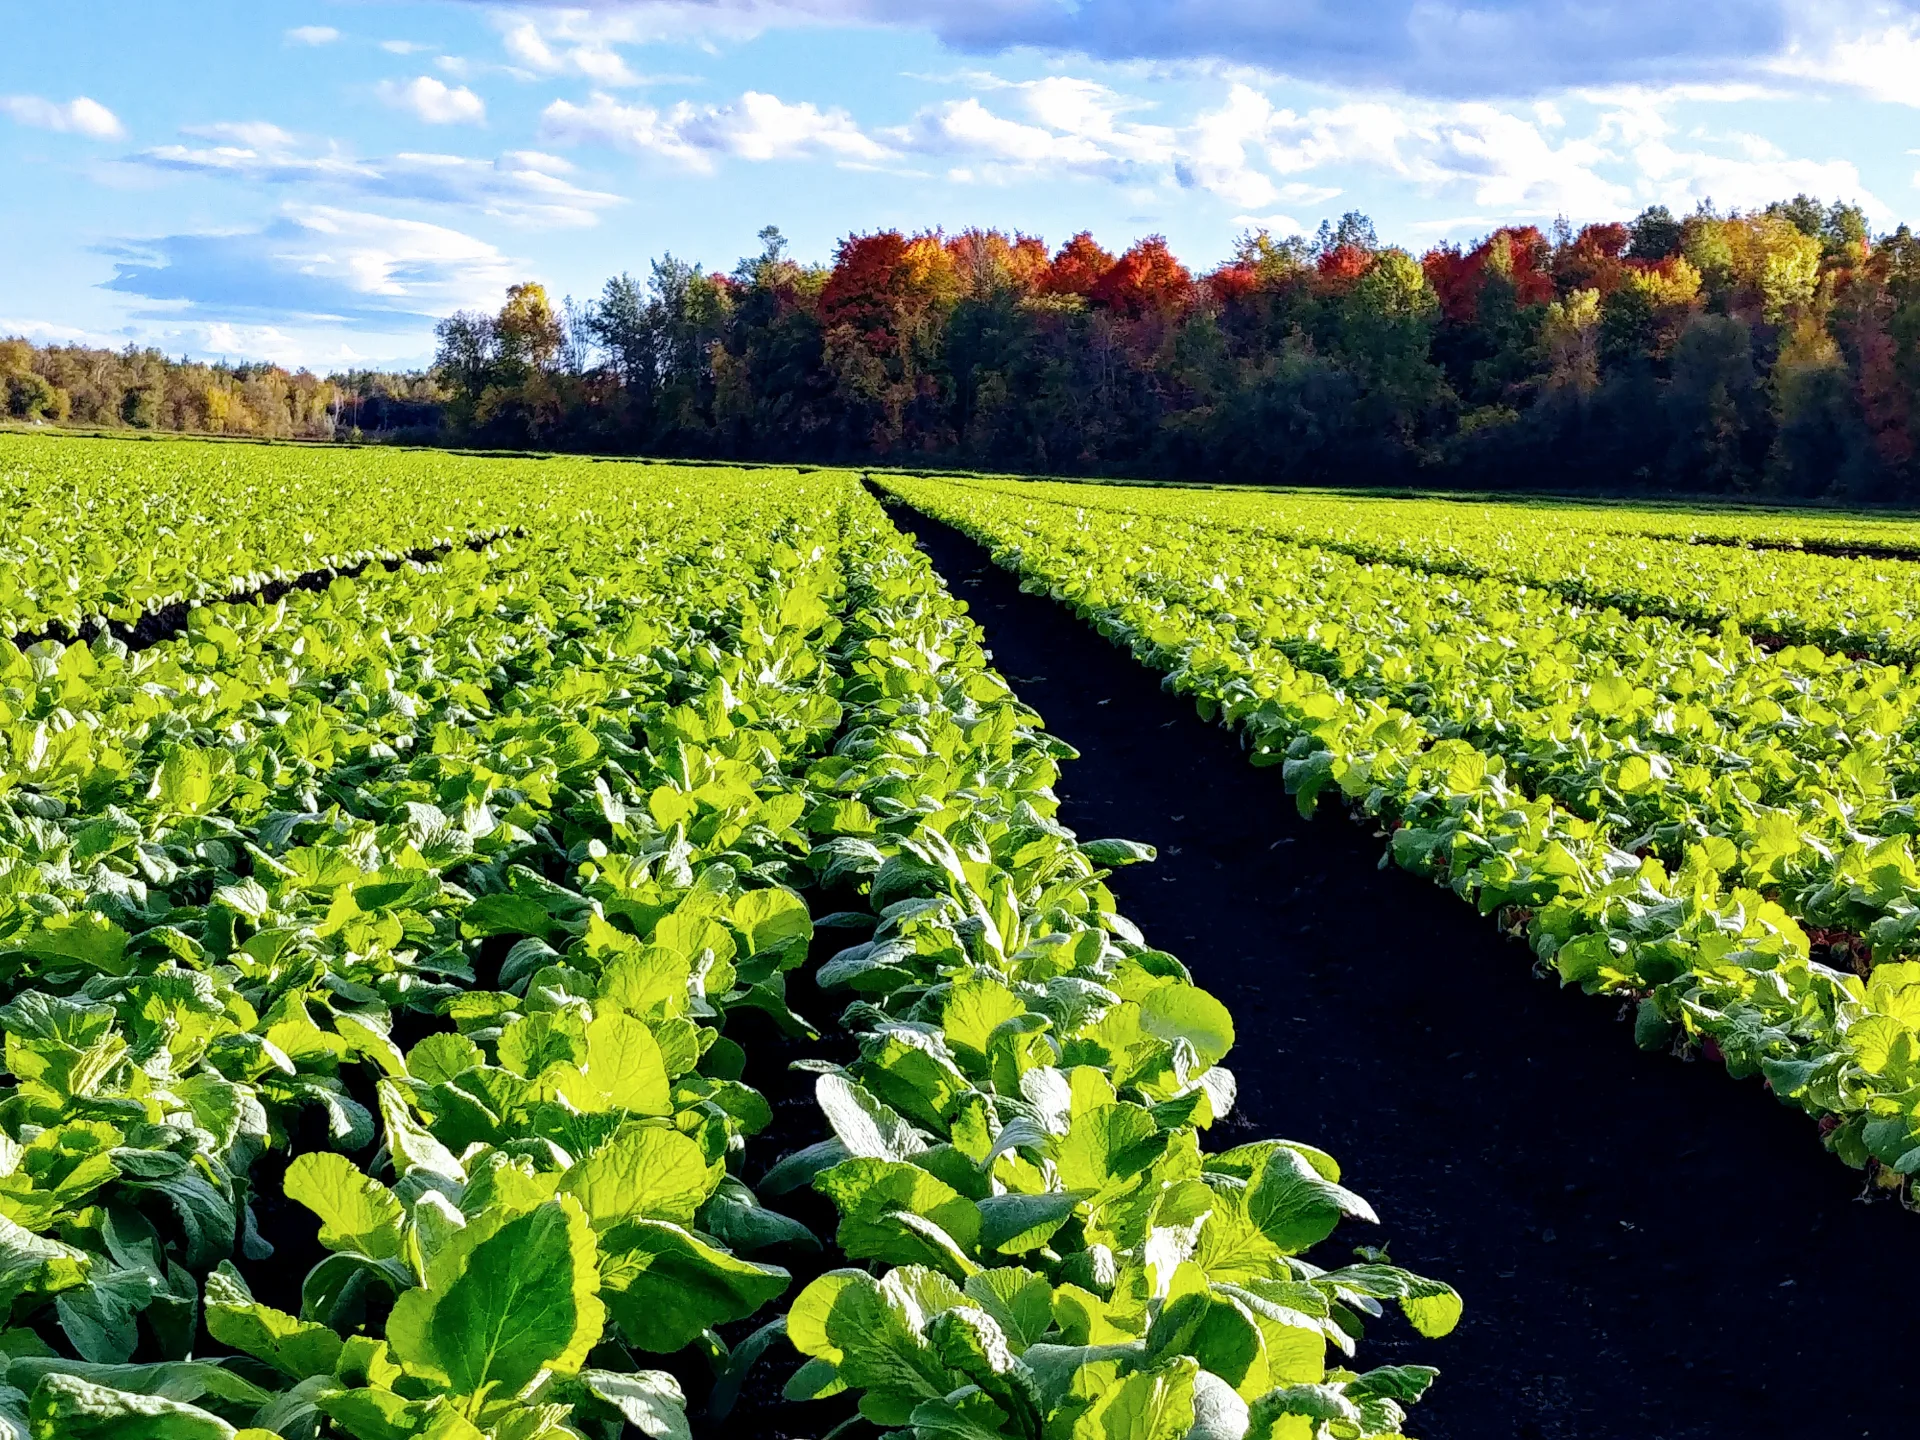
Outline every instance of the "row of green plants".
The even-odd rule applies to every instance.
[[[634,1369],[626,1346],[663,1352],[785,1290],[786,1273],[743,1256],[792,1234],[724,1171],[726,1158],[768,1115],[714,1026],[723,994],[777,996],[779,967],[804,953],[805,905],[764,876],[800,808],[753,786],[777,756],[832,732],[838,711],[819,691],[805,623],[826,617],[813,582],[837,580],[816,552],[773,542],[817,496],[700,486],[641,495],[628,523],[494,550],[451,566],[203,616],[168,655],[46,645],[23,658],[55,687],[89,655],[142,675],[98,729],[153,740],[120,777],[95,769],[24,782],[8,795],[36,878],[5,943],[12,966],[7,1049],[19,1141],[46,1153],[16,1157],[12,1238],[36,1264],[13,1301],[20,1358],[7,1373],[22,1434],[125,1433],[150,1411],[160,1434],[227,1434],[238,1420],[281,1435],[463,1433],[542,1434],[578,1411],[584,1423],[682,1425],[671,1379]],[[580,806],[625,837],[622,899],[653,922],[647,947],[547,873],[572,869]],[[254,1300],[245,1275],[262,1273],[287,1199],[316,1211],[329,1255],[306,1277],[296,1313]],[[703,730],[718,685],[756,720],[736,760],[679,750],[680,727]],[[760,623],[756,596],[791,596],[792,623]],[[61,708],[40,721],[51,735],[97,727]],[[691,795],[705,784],[723,812],[701,827]],[[170,702],[209,695],[226,708],[204,718]],[[242,1359],[207,1364],[199,1328]],[[629,1226],[610,1247],[590,1238],[616,1220]],[[328,1127],[301,1126],[298,1109],[322,1106]],[[622,1259],[626,1284],[587,1283]],[[501,1333],[511,1316],[546,1328]]]
[[[841,1023],[858,1037],[858,1060],[820,1069],[816,1090],[834,1137],[785,1161],[763,1188],[788,1185],[807,1172],[838,1209],[840,1251],[889,1268],[832,1270],[802,1291],[785,1322],[789,1340],[810,1359],[787,1388],[794,1398],[857,1390],[866,1419],[926,1436],[1133,1438],[1393,1435],[1435,1373],[1420,1365],[1346,1369],[1365,1320],[1395,1302],[1422,1335],[1445,1335],[1461,1315],[1454,1290],[1391,1265],[1380,1250],[1330,1270],[1303,1258],[1346,1217],[1375,1218],[1324,1152],[1284,1141],[1256,1141],[1209,1154],[1202,1134],[1232,1107],[1236,1085],[1220,1063],[1235,1039],[1229,1012],[1119,914],[1103,881],[1108,866],[1152,857],[1145,847],[1113,840],[1081,844],[1054,819],[1058,762],[1070,755],[988,665],[976,625],[872,506],[872,552],[849,576],[855,593],[846,640],[848,728],[832,759],[814,768],[832,833],[812,855],[824,881],[862,877],[872,934],[824,963],[817,983],[850,995]]]
[[[849,476],[605,470],[592,508],[448,558],[261,604],[196,609],[184,634],[136,652],[113,640],[0,648],[0,1016],[11,1083],[0,1096],[1,1434],[309,1440],[687,1434],[686,1357],[704,1357],[716,1375],[706,1413],[719,1425],[750,1364],[785,1334],[807,1359],[789,1394],[856,1393],[864,1423],[930,1435],[1359,1435],[1393,1433],[1432,1371],[1329,1367],[1387,1301],[1432,1335],[1452,1327],[1459,1298],[1372,1255],[1328,1270],[1301,1257],[1345,1215],[1372,1216],[1319,1151],[1271,1142],[1205,1155],[1200,1133],[1232,1103],[1226,1012],[1115,913],[1100,867],[1144,856],[1122,841],[1082,846],[1052,818],[1058,745],[990,669],[957,605]],[[783,1160],[755,1142],[773,1117],[736,1035],[745,1010],[808,1040],[785,983],[816,949],[815,918],[872,933],[818,968],[820,986],[847,989],[856,1060],[811,1065],[826,1140]],[[808,1184],[836,1205],[838,1268],[791,1296],[790,1263],[822,1243],[770,1201]]]
[[[175,603],[198,604],[256,590],[274,581],[358,566],[544,525],[573,523],[615,489],[598,462],[506,459],[399,450],[342,450],[179,441],[127,441],[0,433],[0,510],[9,521],[0,539],[0,635],[70,635],[104,620],[128,626]]]
[[[1568,601],[1715,628],[1732,625],[1768,643],[1813,644],[1905,666],[1920,658],[1920,580],[1909,526],[1850,517],[1816,524],[1800,517],[1643,508],[1392,499],[1297,491],[1196,490],[1000,480],[977,482],[983,490],[1145,518],[1211,524],[1269,543],[1302,544],[1422,571],[1441,583],[1459,577],[1547,591]],[[1863,558],[1841,558],[1800,546],[1866,552]]]
[[[1256,764],[1278,766],[1305,814],[1327,793],[1386,825],[1395,862],[1447,884],[1520,935],[1568,982],[1636,998],[1643,1045],[1710,1045],[1736,1074],[1762,1074],[1776,1094],[1819,1118],[1829,1147],[1895,1188],[1920,1167],[1912,1011],[1920,965],[1910,959],[1920,891],[1911,848],[1910,676],[1804,649],[1768,655],[1737,634],[1712,635],[1560,605],[1545,598],[1266,541],[1229,527],[1192,526],[952,482],[890,477],[885,483],[913,505],[990,543],[1001,562],[1074,608],[1196,700],[1203,714],[1241,728]]]
[[[1910,951],[1920,910],[1920,871],[1911,850],[1920,690],[1905,669],[1799,647],[1768,651],[1737,631],[1707,632],[1668,620],[1572,605],[1551,593],[1355,560],[1338,551],[1272,543],[1205,524],[1134,518],[1065,530],[1062,543],[1096,556],[1107,531],[1142,541],[1131,572],[1142,596],[1167,608],[1195,610],[1338,684],[1349,695],[1407,710],[1440,739],[1466,739],[1527,785],[1585,819],[1609,826],[1624,850],[1655,857],[1670,869],[1706,863],[1731,883],[1766,892],[1804,924],[1850,937],[1880,960]]]

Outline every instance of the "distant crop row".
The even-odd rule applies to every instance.
[[[1251,490],[1165,490],[1059,482],[977,481],[979,489],[1127,515],[1200,524],[1242,533],[1250,540],[1314,546],[1368,562],[1384,562],[1441,577],[1480,579],[1545,590],[1573,603],[1717,627],[1730,622],[1764,643],[1814,644],[1904,665],[1920,659],[1920,567],[1913,529],[1895,522],[1784,513],[1381,499],[1299,492],[1265,495]],[[1864,552],[1860,558],[1833,558],[1821,549]]]
[[[87,440],[0,434],[0,511],[8,520],[0,536],[0,634],[74,633],[85,623],[109,620],[128,626],[173,602],[204,603],[316,571],[349,568],[549,523],[572,523],[606,501],[611,490],[595,462],[506,460],[400,450],[368,451],[208,444],[203,442]]]
[[[1801,645],[1772,649],[1742,631],[1742,620],[1778,634],[1844,634],[1865,649],[1904,651],[1920,567],[1894,560],[1857,561],[1583,534],[1568,509],[1480,529],[1465,505],[1442,527],[1430,503],[1410,518],[1379,502],[1190,495],[1084,486],[962,483],[898,477],[885,482],[909,502],[992,543],[1000,560],[1075,608],[1245,737],[1255,764],[1280,766],[1304,813],[1331,793],[1387,826],[1392,858],[1502,916],[1565,981],[1637,998],[1642,1044],[1708,1043],[1737,1074],[1763,1073],[1775,1093],[1819,1118],[1829,1147],[1898,1188],[1919,1169],[1920,861],[1914,850],[1919,684],[1909,669]],[[1586,593],[1634,599],[1631,612],[1582,602]]]
[[[872,1423],[925,1436],[1170,1439],[1395,1434],[1430,1369],[1342,1369],[1367,1317],[1394,1303],[1426,1335],[1452,1328],[1459,1297],[1372,1254],[1329,1268],[1303,1258],[1346,1217],[1373,1218],[1324,1153],[1278,1140],[1208,1152],[1204,1132],[1233,1105],[1231,1016],[1117,912],[1102,876],[1151,852],[1121,840],[1082,844],[1053,817],[1061,746],[988,665],[973,624],[850,476],[538,466],[447,459],[385,476],[350,459],[336,528],[283,563],[509,529],[492,543],[263,603],[203,606],[157,644],[0,645],[0,1019],[11,1086],[0,1097],[0,1298],[8,1306],[0,1436],[495,1440],[688,1434],[687,1354],[712,1361],[706,1416],[719,1426],[756,1358],[788,1343],[806,1359],[787,1386],[795,1400],[849,1393]],[[806,1042],[820,1033],[791,1007],[787,978],[810,964],[818,987],[847,996],[834,1062],[807,1062],[818,1142],[787,1156],[767,1146],[772,1077],[735,1038],[748,1011]],[[188,510],[278,484],[290,512],[324,509],[326,472],[288,472],[272,452],[207,451],[209,492],[176,475]],[[778,1206],[804,1184],[833,1202],[836,1233],[816,1237]],[[122,567],[88,572],[87,608],[136,603]],[[796,1294],[787,1267],[825,1245],[833,1263]],[[76,477],[96,451],[47,447]]]

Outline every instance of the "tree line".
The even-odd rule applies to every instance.
[[[591,303],[554,306],[538,285],[515,286],[498,314],[460,313],[441,323],[438,367],[449,432],[470,441],[723,458],[953,464],[1023,472],[1128,474],[1288,483],[1396,483],[1749,494],[1920,502],[1914,411],[1920,392],[1920,244],[1907,228],[1873,239],[1858,207],[1801,196],[1750,212],[1646,210],[1629,222],[1502,227],[1471,247],[1440,245],[1420,255],[1380,242],[1369,219],[1352,212],[1308,238],[1248,233],[1227,262],[1196,276],[1155,236],[1113,255],[1084,232],[1058,248],[1002,232],[851,235],[828,266],[794,261],[777,229],[762,231],[762,250],[723,273],[663,257],[644,281],[621,273]]]
[[[1859,208],[1800,196],[1749,212],[1646,210],[1629,222],[1503,226],[1475,244],[1412,251],[1381,242],[1367,217],[1352,212],[1310,237],[1247,233],[1224,264],[1195,275],[1155,236],[1114,254],[1083,232],[1059,247],[995,230],[849,235],[827,265],[796,261],[776,228],[730,271],[662,257],[644,278],[620,273],[590,302],[554,301],[538,283],[512,286],[498,312],[460,311],[438,324],[436,364],[421,375],[290,375],[273,367],[197,367],[156,355],[0,344],[0,371],[11,412],[73,422],[733,459],[952,465],[996,470],[1271,482],[1699,492],[1920,503],[1920,243],[1907,228],[1873,237]]]
[[[129,346],[123,350],[73,345],[36,346],[22,338],[0,339],[0,413],[16,421],[97,429],[124,429],[307,440],[405,439],[429,444],[444,437],[445,395],[432,373],[392,374],[364,371],[322,377],[265,363],[227,364],[169,358],[157,349]]]

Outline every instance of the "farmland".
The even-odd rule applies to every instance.
[[[352,1440],[874,1435],[1161,1440],[1761,1433],[1774,1423],[1867,1434],[1908,1403],[1901,1287],[1861,1284],[1858,1266],[1918,1263],[1920,860],[1913,853],[1917,564],[1896,517],[1138,487],[846,471],[0,437],[0,483],[16,519],[0,584],[0,1248],[8,1281],[0,1435]],[[1834,1385],[1826,1348],[1843,1322],[1859,1376]],[[1648,1321],[1690,1309],[1697,1335]]]
[[[1920,1166],[1920,1141],[1909,1102],[1920,880],[1911,846],[1913,680],[1897,663],[1920,567],[1900,560],[1846,560],[1706,544],[1642,532],[1626,547],[1568,535],[1549,513],[1502,525],[1417,513],[1368,524],[1364,506],[1232,496],[1220,501],[1043,486],[1030,492],[901,479],[898,493],[993,540],[1024,570],[1246,735],[1254,764],[1279,765],[1304,814],[1326,793],[1386,822],[1394,862],[1440,880],[1524,937],[1564,981],[1634,997],[1642,1045],[1708,1044],[1736,1075],[1763,1072],[1772,1091],[1813,1114],[1833,1151],[1895,1190]],[[1818,649],[1822,637],[1862,647],[1852,654]]]
[[[1434,1372],[1414,1363],[1347,1369],[1367,1318],[1393,1306],[1420,1335],[1444,1336],[1461,1314],[1454,1290],[1368,1253],[1304,1257],[1346,1221],[1376,1218],[1321,1149],[1247,1132],[1205,1143],[1234,1110],[1232,1015],[1119,912],[1104,878],[1150,849],[1061,827],[1052,788],[1070,755],[988,662],[972,624],[852,474],[423,458],[405,475],[270,453],[18,441],[3,456],[28,524],[4,668],[5,1106],[0,1205],[10,1326],[0,1423],[25,1436],[533,1436],[686,1435],[690,1418],[720,1434],[763,1352],[780,1346],[788,1400],[827,1417],[731,1422],[827,1428],[847,1417],[949,1434],[1393,1433]],[[119,531],[86,523],[107,497]]]

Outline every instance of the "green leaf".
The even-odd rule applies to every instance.
[[[786,1338],[786,1321],[783,1315],[769,1322],[733,1346],[727,1353],[724,1365],[718,1370],[706,1407],[708,1416],[715,1421],[724,1420],[731,1411],[749,1374],[764,1353],[775,1341]]]
[[[622,1109],[640,1115],[664,1116],[673,1113],[669,1074],[654,1034],[644,1022],[623,1012],[611,1012],[588,1023],[585,1034],[586,1062],[583,1068],[554,1081],[557,1090],[579,1109],[592,1113]]]
[[[385,1185],[362,1172],[349,1158],[332,1152],[310,1152],[295,1158],[288,1166],[284,1181],[284,1194],[316,1213],[321,1218],[320,1242],[330,1250],[347,1251],[377,1260],[399,1257],[403,1243],[401,1224],[403,1213],[400,1202]]]
[[[924,1331],[940,1365],[956,1377],[980,1388],[1010,1420],[1015,1434],[1034,1434],[1041,1429],[1042,1413],[1037,1381],[1009,1345],[997,1322],[986,1312],[971,1306],[958,1306],[943,1311],[929,1322]]]
[[[1080,848],[1097,867],[1115,868],[1126,865],[1153,861],[1158,857],[1155,846],[1136,841],[1110,838],[1081,843]]]
[[[168,1361],[138,1364],[94,1364],[52,1357],[16,1357],[7,1370],[11,1382],[28,1388],[47,1375],[69,1376],[132,1395],[144,1395],[191,1403],[207,1397],[236,1405],[256,1407],[270,1400],[270,1394],[233,1370],[212,1361]]]
[[[256,1301],[237,1270],[224,1260],[207,1279],[204,1295],[205,1324],[210,1335],[220,1343],[273,1365],[298,1380],[332,1372],[343,1346],[339,1336],[326,1326],[302,1320]]]
[[[470,1395],[492,1388],[514,1393],[543,1369],[565,1376],[577,1371],[602,1334],[605,1311],[596,1293],[600,1283],[593,1232],[577,1201],[565,1196],[507,1220],[490,1211],[454,1233],[428,1263],[428,1285],[400,1296],[387,1326],[393,1354],[410,1372]]]
[[[816,1078],[815,1093],[817,1101],[842,1145],[850,1156],[903,1161],[927,1149],[923,1138],[899,1113],[859,1085],[841,1075],[823,1074]]]
[[[724,1177],[700,1213],[698,1228],[716,1237],[728,1248],[737,1252],[750,1253],[778,1244],[790,1244],[816,1251],[821,1248],[819,1240],[804,1224],[779,1212],[763,1207],[747,1186],[731,1177]]]
[[[579,1379],[593,1395],[617,1411],[625,1422],[653,1440],[691,1440],[684,1394],[678,1381],[668,1372],[653,1370],[622,1372],[589,1369],[581,1372]]]
[[[688,1225],[724,1175],[724,1161],[708,1164],[698,1142],[679,1132],[655,1126],[623,1129],[610,1142],[572,1167],[560,1182],[560,1192],[576,1196],[597,1232],[629,1219],[650,1218]]]
[[[672,1017],[686,1012],[690,1001],[691,961],[678,952],[661,946],[649,946],[636,951],[619,953],[606,967],[600,976],[599,999],[603,1004],[640,1017]]]
[[[780,1267],[754,1263],[708,1244],[677,1224],[643,1218],[618,1225],[601,1237],[603,1297],[615,1322],[629,1343],[651,1353],[672,1353],[694,1340],[703,1330],[752,1315],[787,1289],[791,1275]]]
[[[928,1220],[964,1252],[972,1252],[979,1241],[981,1220],[975,1203],[926,1171],[907,1163],[855,1157],[815,1177],[814,1188],[833,1201],[841,1216],[836,1240],[848,1258],[885,1260],[900,1264],[948,1265],[951,1257],[939,1240],[901,1222],[902,1215]]]
[[[237,1429],[215,1415],[186,1403],[155,1396],[130,1394],[68,1375],[49,1374],[38,1383],[31,1397],[29,1415],[33,1440],[235,1440]]]
[[[981,1271],[965,1279],[963,1290],[968,1299],[992,1316],[1016,1353],[1039,1341],[1052,1325],[1052,1288],[1044,1276],[1017,1266],[999,1266]]]
[[[1035,1194],[1010,1193],[989,1197],[977,1202],[981,1218],[979,1243],[983,1251],[1009,1255],[1024,1254],[1046,1244],[1068,1219],[1083,1196],[1077,1193],[1054,1192]]]
[[[1248,1190],[1246,1202],[1247,1215],[1266,1237],[1287,1254],[1297,1254],[1328,1237],[1344,1216],[1378,1224],[1377,1217],[1365,1200],[1345,1188],[1324,1179],[1305,1157],[1288,1147],[1275,1148]]]
[[[1198,1365],[1189,1357],[1179,1357],[1161,1369],[1136,1371],[1102,1392],[1073,1423],[1069,1440],[1184,1440],[1195,1424],[1194,1387]]]
[[[121,1363],[131,1358],[138,1342],[137,1317],[160,1297],[164,1288],[160,1277],[145,1269],[113,1269],[96,1266],[84,1286],[61,1293],[54,1303],[62,1328],[76,1351],[87,1360],[106,1363]]]
[[[1270,1391],[1251,1404],[1246,1440],[1307,1440],[1330,1431],[1322,1428],[1322,1423],[1336,1423],[1349,1428],[1349,1433],[1359,1433],[1362,1417],[1358,1407],[1333,1385],[1314,1384],[1282,1387]],[[1291,1416],[1310,1423],[1303,1426],[1286,1424]]]
[[[77,962],[109,975],[125,975],[130,967],[125,957],[129,936],[109,918],[91,911],[83,911],[73,914],[52,916],[42,921],[38,928],[22,936],[0,943],[0,950],[26,954],[45,961]]]
[[[810,1183],[821,1173],[850,1158],[850,1153],[842,1142],[835,1138],[813,1144],[785,1157],[767,1172],[757,1184],[758,1192],[769,1195],[780,1195]]]
[[[991,1035],[1002,1023],[1026,1014],[1028,1007],[1004,984],[991,974],[982,972],[966,976],[952,983],[942,1010],[941,1023],[949,1046],[976,1065],[984,1064]]]
[[[946,1396],[959,1381],[938,1359],[916,1326],[964,1301],[960,1292],[937,1273],[906,1266],[877,1282],[863,1271],[842,1269],[818,1277],[797,1297],[788,1315],[788,1336],[797,1349],[838,1379],[822,1388],[819,1381],[829,1378],[814,1370],[805,1393],[826,1395],[844,1384],[893,1404],[903,1423],[913,1404]]]
[[[783,889],[765,889],[745,892],[733,902],[732,922],[748,939],[748,956],[772,954],[778,957],[779,968],[788,969],[803,962],[814,931],[808,909],[801,897]]]
[[[483,1064],[485,1057],[477,1044],[466,1036],[453,1031],[443,1031],[424,1037],[406,1055],[406,1073],[426,1084],[433,1085],[454,1079],[473,1067]]]
[[[1123,1180],[1146,1169],[1165,1149],[1166,1140],[1150,1112],[1134,1104],[1101,1104],[1075,1115],[1067,1135],[1055,1144],[1055,1160],[1063,1185],[1070,1190],[1095,1192],[1116,1181]]]
[[[1430,1338],[1438,1338],[1452,1332],[1463,1314],[1463,1300],[1452,1287],[1388,1264],[1362,1264],[1328,1272],[1324,1279],[1375,1298],[1397,1300],[1408,1319],[1419,1333]]]
[[[89,1253],[55,1240],[36,1235],[4,1216],[0,1216],[0,1307],[23,1295],[53,1296],[85,1284],[96,1261]]]
[[[1211,994],[1197,987],[1176,982],[1152,990],[1140,1000],[1141,1026],[1149,1033],[1170,1043],[1178,1039],[1189,1041],[1199,1058],[1199,1069],[1217,1064],[1234,1044],[1233,1022],[1227,1008]]]

